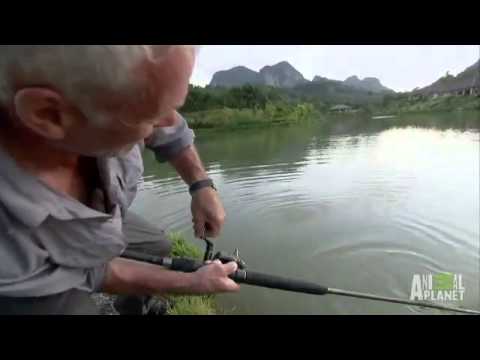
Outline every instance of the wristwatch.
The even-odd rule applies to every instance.
[[[189,188],[189,191],[192,196],[193,194],[193,193],[201,189],[206,187],[210,187],[217,191],[217,190],[212,180],[210,179],[205,179],[203,180],[197,181],[192,184]]]

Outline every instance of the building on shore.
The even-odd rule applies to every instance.
[[[352,107],[347,105],[341,104],[337,105],[336,105],[330,108],[330,112],[340,113],[347,112],[351,112],[353,111]]]

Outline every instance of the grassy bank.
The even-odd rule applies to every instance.
[[[385,100],[383,106],[376,106],[371,108],[372,112],[379,115],[390,114],[415,113],[440,112],[465,111],[480,110],[480,97],[470,96],[452,96],[448,95],[444,96],[432,97],[420,99],[410,99],[405,96]]]
[[[217,314],[214,296],[176,296],[172,298],[174,305],[168,312],[169,315],[213,315]],[[182,235],[178,233],[172,233],[168,235],[171,242],[172,240],[172,257],[184,257],[202,259],[202,254],[200,250],[192,244],[186,241]]]
[[[417,113],[434,113],[480,111],[480,97],[443,95],[435,97],[413,97],[411,93],[379,94],[339,91],[332,91],[316,86],[310,87],[299,92],[270,86],[250,85],[245,85],[237,87],[209,87],[203,88],[190,85],[189,94],[180,112],[186,117],[190,126],[195,129],[219,129],[234,130],[244,128],[283,126],[293,125],[311,120],[316,123],[320,121],[329,122],[329,118],[333,115],[330,110],[335,105],[343,104],[351,106],[359,113],[354,116],[368,115],[395,115]]]
[[[312,104],[303,103],[294,105],[277,105],[269,104],[263,109],[237,109],[227,108],[198,111],[184,114],[188,121],[190,127],[194,129],[210,129],[233,130],[245,128],[263,128],[294,125],[311,121],[319,122],[336,116],[335,114],[316,110]],[[466,96],[440,96],[436,98],[416,99],[401,98],[393,100],[383,105],[372,105],[361,109],[357,113],[353,113],[349,116],[361,116],[366,114],[377,115],[388,115],[417,114],[480,111],[480,97]],[[342,117],[349,114],[341,114]]]
[[[296,124],[313,119],[317,114],[312,104],[297,104],[293,105],[277,104],[268,104],[263,108],[255,108],[251,109],[245,108],[240,109],[228,108],[207,110],[188,113],[184,114],[188,121],[189,125],[194,129],[236,129],[256,127],[269,127]]]

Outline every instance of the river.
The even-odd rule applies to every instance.
[[[410,115],[397,118],[375,119],[357,116],[333,116],[328,120],[290,127],[242,130],[229,132],[213,131],[197,131],[196,143],[207,169],[217,185],[227,212],[227,220],[223,233],[216,241],[216,249],[231,252],[237,247],[250,269],[317,282],[325,286],[409,299],[414,275],[447,272],[461,275],[464,289],[464,299],[450,304],[480,310],[480,240],[479,209],[480,113],[451,113],[431,115]],[[322,296],[304,295],[243,285],[240,293],[218,296],[218,303],[229,314],[438,314],[436,310],[328,295]],[[181,231],[199,247],[204,245],[192,236],[189,197],[185,185],[168,165],[159,165],[148,150],[144,156],[146,169],[144,181],[132,209],[170,231]]]

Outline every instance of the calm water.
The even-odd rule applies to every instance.
[[[465,291],[465,302],[453,304],[480,310],[479,203],[480,113],[464,113],[421,116],[380,120],[335,117],[331,119],[328,126],[317,123],[297,127],[229,132],[197,132],[197,145],[208,170],[218,186],[228,215],[224,231],[216,243],[216,250],[232,251],[236,246],[251,269],[313,281],[331,287],[376,293],[381,295],[409,298],[413,274],[449,272],[462,274]],[[329,295],[320,297],[252,287],[244,285],[240,293],[220,296],[219,300],[224,308],[236,314],[387,314],[440,313],[434,310]],[[196,244],[203,247],[201,242],[193,239],[188,195],[185,186],[168,166],[156,164],[151,152],[145,152],[146,171],[142,189],[133,207],[135,211],[170,230],[181,231]]]

